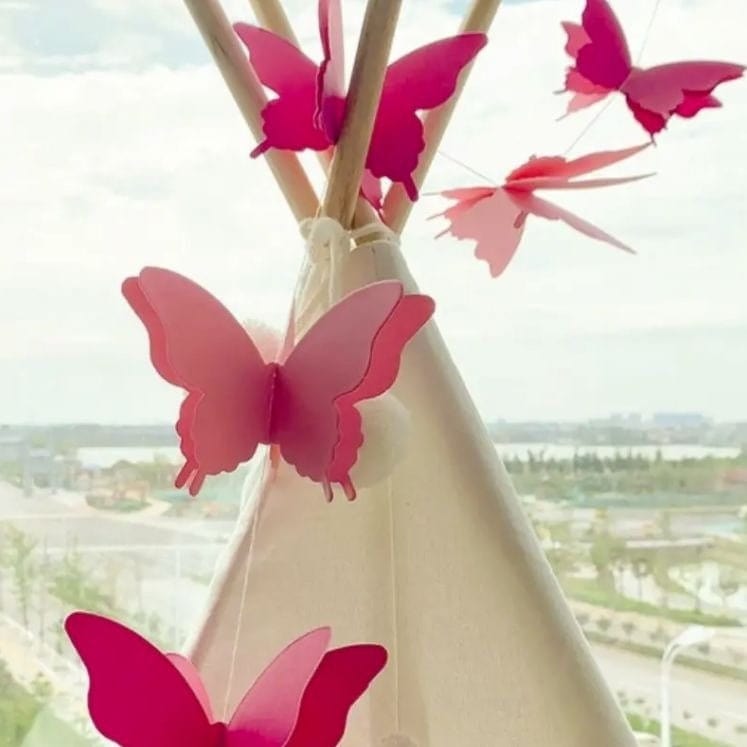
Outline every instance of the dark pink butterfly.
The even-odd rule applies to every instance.
[[[574,112],[598,102],[614,91],[622,92],[635,118],[652,137],[666,127],[668,120],[674,115],[690,119],[704,108],[720,107],[720,102],[712,93],[719,84],[741,77],[746,68],[737,64],[708,61],[694,61],[671,63],[645,69],[634,66],[623,30],[607,0],[587,0],[581,24],[568,22],[562,23],[567,35],[566,52],[576,63],[567,72],[565,90],[574,94],[568,105],[567,112]]]
[[[186,462],[177,478],[177,487],[188,484],[193,496],[198,492],[206,476],[231,471],[252,457],[260,443],[277,445],[283,458],[300,473],[323,485],[328,498],[332,497],[331,483],[340,483],[350,500],[356,496],[349,474],[363,440],[357,402],[383,394],[395,382],[404,346],[432,315],[435,303],[428,296],[404,293],[399,281],[380,281],[349,294],[320,318],[282,360],[265,360],[249,334],[217,299],[189,279],[163,268],[145,268],[138,276],[124,280],[123,294],[149,333],[151,361],[158,372],[166,381],[187,390],[176,428]]]
[[[324,57],[318,66],[287,40],[267,30],[241,23],[233,27],[249,51],[250,61],[260,81],[278,95],[262,111],[265,138],[252,153],[256,156],[271,148],[299,151],[306,149],[324,150],[337,142],[344,117],[346,97],[344,78],[343,44],[340,0],[319,0],[319,28]],[[422,123],[416,112],[432,109],[446,102],[454,93],[459,75],[488,41],[484,34],[468,33],[444,39],[422,47],[394,62],[387,70],[366,163],[367,173],[363,185],[363,193],[376,207],[379,178],[386,178],[403,184],[411,200],[417,199],[417,189],[412,176],[425,143]]]
[[[386,663],[387,651],[379,645],[361,644],[328,650],[331,634],[328,628],[313,630],[287,646],[260,675],[243,698],[226,724],[215,718],[207,692],[196,669],[188,659],[177,654],[164,654],[135,632],[112,620],[91,613],[75,612],[66,619],[65,628],[89,674],[88,708],[93,722],[100,733],[122,747],[313,747],[333,747],[339,744],[345,729],[348,713]]]
[[[562,157],[533,157],[510,173],[501,187],[477,187],[447,190],[439,194],[457,202],[435,217],[444,216],[450,224],[439,236],[449,233],[460,239],[476,240],[475,257],[487,261],[492,276],[497,277],[504,271],[515,254],[522,237],[527,218],[530,214],[550,220],[560,220],[583,234],[629,252],[630,248],[600,229],[558,206],[534,195],[536,189],[581,189],[616,185],[641,179],[649,175],[570,181],[575,177],[603,168],[625,159],[647,148],[648,144],[621,150],[594,153],[569,161]]]

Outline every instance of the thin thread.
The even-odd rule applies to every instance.
[[[588,133],[609,107],[612,102],[613,98],[609,98],[604,105],[597,113],[584,127],[578,135],[565,150],[563,155],[567,155]],[[647,25],[639,51],[634,64],[638,65],[643,55],[648,43],[653,27],[656,18],[661,5],[661,0],[655,0],[654,6]],[[491,178],[456,158],[448,154],[442,150],[438,150],[437,154],[449,160],[475,175],[487,181],[493,186],[498,186]]]
[[[393,694],[394,698],[395,732],[400,733],[399,664],[398,625],[398,599],[395,561],[394,514],[392,492],[392,478],[391,473],[387,478],[387,493],[389,520],[390,582],[393,625],[392,646],[392,663],[394,682]]]
[[[606,102],[600,110],[596,114],[584,127],[579,134],[564,151],[563,155],[567,155],[588,133],[594,125],[598,122],[601,117],[610,106],[613,100],[612,98],[608,98]]]
[[[252,563],[253,550],[256,538],[256,532],[260,517],[261,505],[261,497],[256,508],[256,513],[253,519],[245,568],[235,630],[224,701],[224,717],[227,722],[230,716],[228,711],[231,693],[234,681],[240,636],[248,592],[249,573]],[[269,456],[268,454],[263,465],[261,479],[261,490],[263,494],[267,483]]]
[[[438,150],[437,154],[442,157],[469,171],[473,174],[489,182],[493,186],[498,186],[492,178],[474,169],[467,164],[452,156],[442,150]]]
[[[659,10],[661,4],[661,0],[655,0],[655,4],[651,15],[637,56],[635,60],[635,65],[639,64],[648,43],[655,19]]]
[[[655,0],[637,57],[635,58],[634,65],[638,65],[643,55],[646,48],[661,4],[661,0]],[[564,153],[566,155],[584,138],[609,107],[612,102],[613,98],[609,98],[605,104],[593,118],[592,118],[568,147]]]

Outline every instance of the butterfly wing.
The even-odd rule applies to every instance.
[[[711,94],[719,84],[742,77],[745,67],[730,63],[710,61],[693,61],[672,63],[642,70],[634,70],[621,88],[629,107],[637,120],[651,136],[661,131],[673,114],[690,119],[703,109],[718,107],[721,103]]]
[[[315,125],[324,131],[331,142],[337,142],[344,117],[345,88],[344,73],[344,53],[341,6],[339,0],[319,0],[318,9],[319,30],[323,53],[323,59],[318,70],[316,85],[316,102]]]
[[[277,98],[269,102],[262,111],[264,139],[251,153],[254,158],[271,148],[299,151],[306,149],[325,150],[331,143],[324,133],[314,122],[317,105],[316,88],[318,69],[316,65],[289,41],[267,30],[246,23],[236,23],[233,29],[248,50],[250,63],[262,84],[276,93]]]
[[[258,744],[264,747],[286,747],[299,717],[303,695],[324,657],[332,634],[328,628],[321,628],[309,632],[286,647],[262,673],[241,701],[227,727],[225,747],[253,747]],[[308,744],[317,744],[312,739]]]
[[[363,197],[374,209],[381,217],[383,210],[383,193],[381,180],[372,175],[370,171],[366,169],[363,174],[360,193]]]
[[[206,475],[232,470],[252,456],[258,445],[268,440],[270,389],[274,365],[265,363],[248,335],[225,307],[208,292],[190,280],[172,271],[152,267],[143,269],[139,276],[126,279],[122,287],[125,298],[146,327],[150,340],[151,361],[163,379],[188,391],[181,408],[177,429],[186,463],[177,480],[178,487],[188,483],[192,495],[198,492]]]
[[[349,711],[366,690],[387,662],[387,652],[382,646],[370,644],[359,644],[332,650],[325,655],[304,692],[298,720],[291,736],[285,747],[334,747],[339,744],[344,734]]]
[[[570,212],[551,202],[542,199],[531,193],[526,192],[511,192],[511,198],[518,207],[534,215],[550,220],[560,220],[581,233],[593,239],[603,242],[630,253],[635,253],[632,249],[614,237]]]
[[[346,472],[354,462],[361,442],[360,417],[355,408],[356,402],[379,395],[391,386],[397,375],[402,350],[407,342],[432,314],[434,302],[426,296],[414,295],[404,296],[401,284],[395,281],[382,281],[353,292],[331,308],[302,338],[279,370],[273,405],[272,440],[279,445],[283,458],[295,467],[299,473],[325,485],[329,493],[330,482],[341,482],[350,498],[355,494]]]
[[[632,64],[629,48],[622,28],[607,0],[587,0],[580,24],[566,22],[562,24],[567,36],[565,50],[575,63],[568,69],[564,90],[574,94],[567,107],[567,114],[592,105],[606,97],[611,91],[618,90],[631,72]]]
[[[498,277],[506,268],[515,254],[524,232],[526,213],[514,202],[504,188],[469,188],[442,192],[443,196],[457,200],[456,204],[448,208],[440,215],[449,221],[449,225],[441,235],[447,232],[459,239],[466,239],[476,241],[475,256],[479,259],[487,262],[492,277]]]
[[[454,94],[460,74],[488,41],[484,34],[469,33],[447,38],[420,48],[391,64],[386,73],[366,164],[374,177],[384,177],[403,184],[411,200],[417,199],[417,188],[412,177],[425,143],[422,123],[417,115],[418,111],[432,109],[444,103]]]
[[[650,175],[640,175],[625,177],[611,177],[572,181],[574,177],[587,174],[611,166],[636,154],[649,147],[650,143],[619,150],[594,152],[575,159],[568,160],[559,156],[534,157],[511,172],[508,176],[504,186],[512,191],[529,191],[537,189],[578,189],[616,185],[638,180]]]
[[[576,55],[576,68],[581,75],[593,84],[611,90],[618,90],[631,72],[632,64],[631,55],[623,29],[607,0],[587,0],[582,16],[582,26],[589,39],[588,43],[580,46]]]
[[[103,735],[122,747],[157,747],[161,745],[179,745],[183,747],[218,747],[223,730],[223,724],[211,724],[199,700],[184,677],[168,658],[135,632],[116,622],[93,614],[77,612],[68,617],[65,624],[66,631],[86,667],[90,679],[88,705],[93,722]]]
[[[164,655],[179,672],[185,680],[202,707],[205,714],[209,721],[214,721],[211,704],[207,691],[200,675],[196,668],[188,658],[176,653],[168,653]]]
[[[560,156],[553,156],[533,157],[512,171],[506,178],[506,182],[510,183],[541,178],[569,179],[608,167],[639,153],[649,147],[651,143],[646,143],[641,145],[623,149],[595,152],[570,160]]]

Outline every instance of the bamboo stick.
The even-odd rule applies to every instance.
[[[249,0],[250,5],[259,24],[263,27],[284,38],[296,46],[300,48],[298,39],[294,32],[290,22],[279,0]]]
[[[296,46],[300,47],[297,36],[279,0],[248,0],[251,6],[258,23],[267,29],[284,38]],[[369,203],[359,197],[357,202],[353,225],[357,227],[377,222],[379,218]],[[324,171],[328,173],[332,157],[333,150],[331,149],[317,152],[318,159]]]
[[[228,20],[218,0],[184,0],[187,7],[218,67],[244,119],[258,140],[263,137],[261,112],[267,102],[262,86],[248,62],[245,53]],[[266,154],[268,164],[291,210],[298,221],[314,215],[318,207],[318,199],[310,182],[295,154],[285,151],[273,150]]]
[[[352,223],[379,100],[400,8],[402,0],[368,0],[347,96],[346,116],[330,167],[329,181],[323,204],[322,212],[348,228]]]
[[[413,176],[416,184],[420,187],[424,181],[433,159],[440,145],[441,141],[472,67],[472,62],[462,73],[455,93],[444,105],[427,113],[424,118],[425,148],[420,157],[418,166]],[[385,196],[383,211],[386,222],[394,231],[401,232],[411,212],[413,205],[401,184],[393,184]],[[460,28],[460,32],[476,32],[487,33],[501,4],[501,0],[473,0]]]

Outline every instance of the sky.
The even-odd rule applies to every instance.
[[[121,281],[145,265],[161,265],[188,275],[220,297],[238,317],[282,326],[304,248],[296,226],[264,162],[248,158],[254,144],[180,0],[0,0],[0,423],[99,422],[167,422],[174,419],[181,393],[160,380],[149,364],[145,332],[119,293]],[[403,250],[421,289],[437,299],[436,320],[485,419],[576,420],[622,411],[702,411],[720,420],[747,419],[747,255],[744,235],[747,186],[747,80],[720,87],[724,108],[672,123],[656,146],[615,168],[617,174],[657,172],[654,178],[623,187],[550,197],[635,247],[636,257],[592,241],[560,224],[531,219],[514,261],[502,277],[493,280],[468,241],[434,237],[444,224],[427,218],[446,206],[438,196],[422,195],[403,236]],[[560,20],[579,18],[583,0],[504,2],[441,149],[497,181],[532,154],[563,154],[599,111],[591,109],[563,120],[564,97],[552,93],[561,87],[566,64]],[[744,25],[727,21],[741,16],[743,0],[661,0],[649,34],[645,34],[656,0],[613,0],[636,55],[646,37],[642,65],[699,57],[745,62]],[[455,31],[463,4],[448,0],[405,0],[394,55]],[[602,113],[569,154],[636,145],[646,139],[618,99]],[[445,157],[437,157],[423,192],[485,182]],[[284,3],[307,53],[319,58],[312,2]],[[351,60],[363,2],[344,0],[346,42]],[[224,2],[231,20],[252,20],[246,0]],[[304,159],[319,190],[324,186],[314,159]]]

